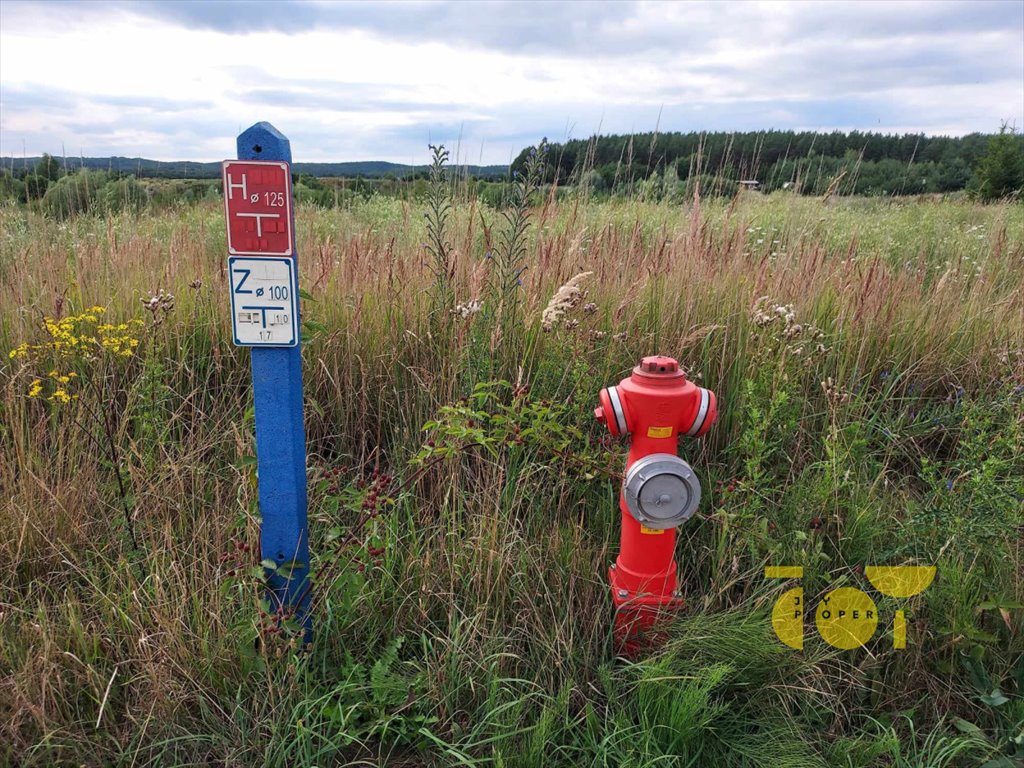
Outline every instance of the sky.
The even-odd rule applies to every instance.
[[[1024,0],[953,2],[490,2],[228,2],[0,0],[0,156],[58,154],[211,161],[234,156],[235,136],[254,122],[267,119],[290,138],[295,161],[383,160],[420,164],[428,161],[428,143],[445,143],[461,163],[503,164],[544,136],[553,141],[630,131],[863,130],[953,135],[997,131],[1003,120],[1024,129]]]

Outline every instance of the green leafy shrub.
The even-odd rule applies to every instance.
[[[26,176],[24,180],[24,194],[22,198],[23,202],[29,202],[43,199],[50,184],[50,180],[43,176],[34,173]]]
[[[118,213],[122,211],[139,211],[145,206],[148,200],[148,195],[145,187],[134,176],[128,176],[108,183],[101,189],[102,208],[105,213]]]
[[[103,191],[108,179],[107,174],[101,171],[81,171],[63,177],[49,187],[42,199],[43,212],[59,220],[64,220],[79,214],[90,213],[103,199]]]
[[[0,201],[25,201],[26,187],[24,181],[17,179],[8,171],[4,171],[0,173]]]

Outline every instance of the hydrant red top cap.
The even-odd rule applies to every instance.
[[[679,368],[678,362],[673,358],[659,355],[643,357],[638,366],[634,369],[634,373],[646,377],[667,378],[671,379],[682,378],[686,378],[684,374]]]

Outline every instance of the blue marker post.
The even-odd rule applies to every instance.
[[[253,346],[251,350],[252,380],[255,410],[259,505],[262,519],[261,534],[261,557],[278,563],[279,569],[267,569],[271,609],[294,610],[294,617],[305,629],[306,643],[312,638],[312,621],[309,612],[309,550],[307,516],[306,448],[303,415],[303,391],[300,347],[297,338],[294,346]],[[238,160],[292,162],[290,141],[268,122],[258,122],[237,137]],[[292,213],[291,230],[292,258],[296,260],[294,217]],[[298,333],[298,316],[293,320]],[[297,265],[294,274],[297,288]]]

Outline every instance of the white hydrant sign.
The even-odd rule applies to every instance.
[[[234,344],[240,346],[262,346],[289,347],[298,345],[298,294],[294,258],[242,257],[231,256],[229,260],[229,274],[231,289],[231,312]]]

